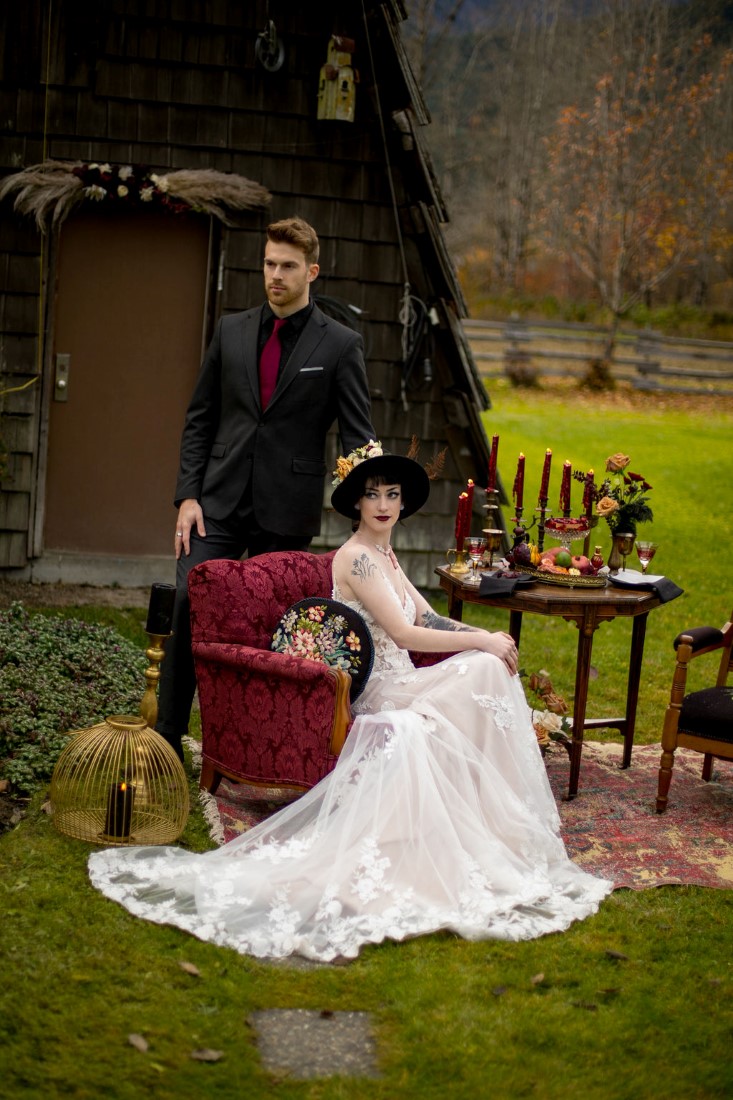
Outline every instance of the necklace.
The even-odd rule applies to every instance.
[[[397,560],[393,550],[390,544],[385,547],[369,540],[369,545],[373,546],[379,553],[389,559],[395,569],[399,568]]]

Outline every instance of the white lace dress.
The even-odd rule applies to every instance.
[[[281,957],[296,953],[322,961],[356,956],[363,944],[403,939],[445,928],[467,939],[526,939],[562,929],[594,912],[613,884],[583,872],[568,859],[559,832],[559,820],[519,679],[509,675],[499,658],[475,651],[417,670],[359,603],[351,603],[369,623],[375,643],[374,670],[354,709],[359,712],[334,771],[303,797],[216,851],[198,854],[171,847],[114,848],[93,853],[88,861],[92,884],[131,912],[151,921],[178,926],[202,939],[258,957]],[[414,623],[415,606],[408,594],[404,615]]]

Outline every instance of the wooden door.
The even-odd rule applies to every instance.
[[[44,549],[122,555],[164,555],[172,551],[175,511],[172,505],[182,424],[200,363],[205,320],[210,226],[207,218],[158,213],[121,211],[109,214],[83,212],[68,221],[62,229],[58,256],[44,523]],[[68,363],[68,382],[64,385],[63,364]]]

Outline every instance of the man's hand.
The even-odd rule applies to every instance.
[[[200,505],[196,499],[185,499],[180,506],[176,525],[175,540],[175,552],[177,561],[183,551],[187,556],[190,552],[190,532],[195,525],[199,537],[206,537],[203,513]]]

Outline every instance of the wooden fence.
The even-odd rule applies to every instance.
[[[464,322],[464,330],[481,376],[488,379],[505,375],[526,380],[544,377],[580,377],[585,374],[591,361],[601,356],[607,336],[606,330],[597,326],[556,322],[534,322],[530,324],[517,320],[502,322],[469,320]],[[638,332],[619,331],[612,367],[614,379],[629,382],[638,390],[733,396],[733,343],[667,337],[649,330]]]

